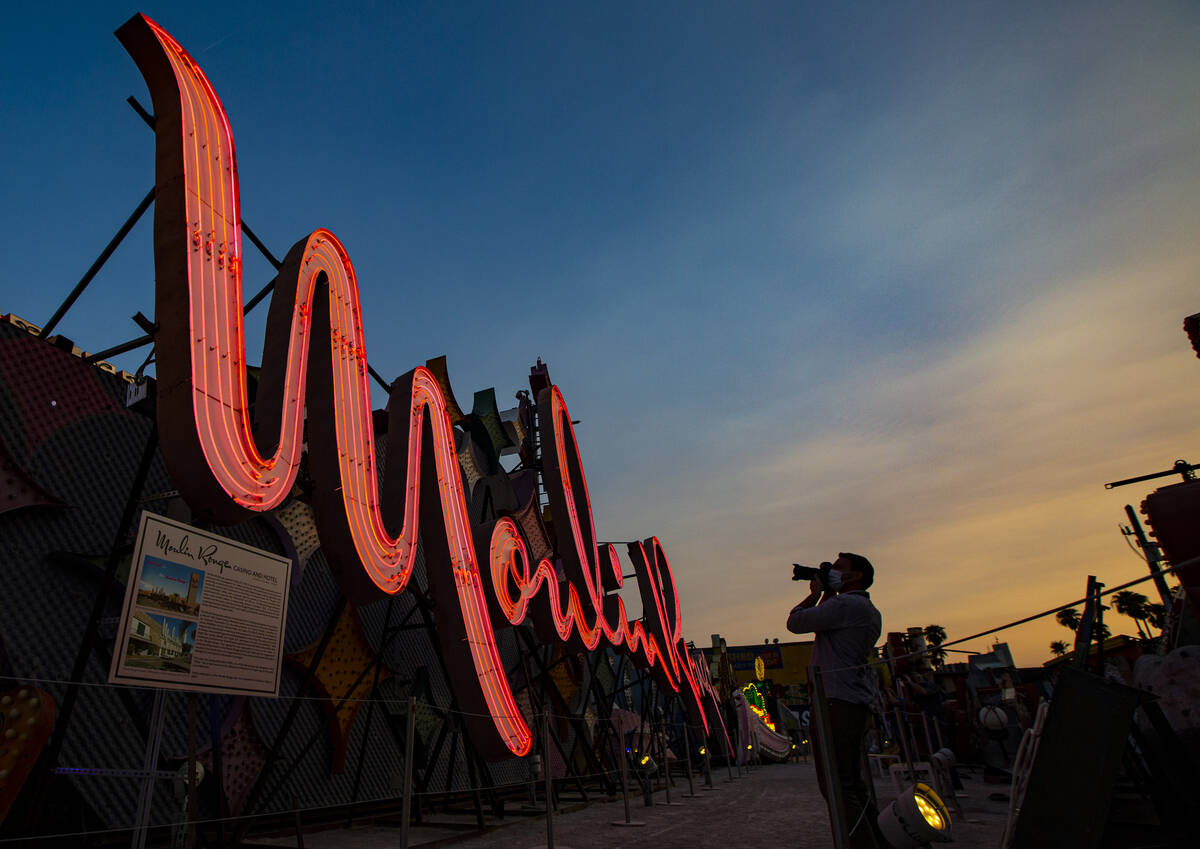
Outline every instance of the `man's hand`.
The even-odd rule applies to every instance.
[[[824,590],[818,578],[814,578],[810,580],[810,595],[801,602],[798,607],[807,609],[815,606],[821,601]]]

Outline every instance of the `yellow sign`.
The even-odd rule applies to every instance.
[[[765,674],[765,665],[761,655],[755,658],[754,665],[755,673],[757,681],[763,681]]]

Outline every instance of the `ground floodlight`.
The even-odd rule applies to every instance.
[[[702,746],[701,746],[699,750],[699,754],[703,756],[707,754],[707,752],[706,747]]]
[[[948,842],[952,839],[950,817],[947,808],[933,789],[919,781],[915,786],[908,788],[880,813],[877,822],[880,831],[894,849],[916,849],[932,842]]]
[[[637,766],[637,771],[647,776],[652,776],[657,775],[657,762],[648,754],[641,757]]]

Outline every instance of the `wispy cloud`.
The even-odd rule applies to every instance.
[[[1126,501],[1137,504],[1147,489],[1105,492],[1103,482],[1165,467],[1195,445],[1200,368],[1179,327],[1183,316],[1199,309],[1200,252],[1193,237],[1200,227],[1200,131],[1190,107],[1200,83],[1200,65],[1183,34],[1161,19],[1138,28],[1110,18],[1087,25],[1064,51],[1053,29],[1014,35],[982,49],[960,44],[945,74],[922,65],[877,113],[855,117],[857,134],[837,152],[826,151],[821,197],[790,195],[796,248],[840,285],[820,298],[788,298],[748,280],[742,296],[765,301],[762,329],[735,324],[741,356],[738,381],[717,381],[716,401],[701,408],[673,399],[684,414],[656,422],[628,421],[630,440],[660,446],[663,456],[638,456],[658,470],[632,491],[605,480],[603,513],[611,525],[658,532],[679,568],[688,626],[699,639],[718,629],[735,642],[782,636],[786,609],[803,594],[786,579],[792,560],[829,558],[839,549],[862,550],[879,565],[878,597],[889,629],[940,622],[956,637],[1079,597],[1087,573],[1113,583],[1146,574],[1117,532]],[[1002,635],[1028,664],[1047,657],[1046,643],[1066,633],[1051,621]],[[817,317],[818,340],[778,346],[778,325]],[[677,370],[702,380],[705,368],[726,372],[698,343]],[[791,187],[784,178],[764,204],[784,211]],[[671,442],[702,452],[683,457]]]

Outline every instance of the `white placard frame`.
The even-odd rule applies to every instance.
[[[112,683],[196,692],[278,697],[279,692],[292,568],[291,559],[146,511],[142,512],[108,679]]]

